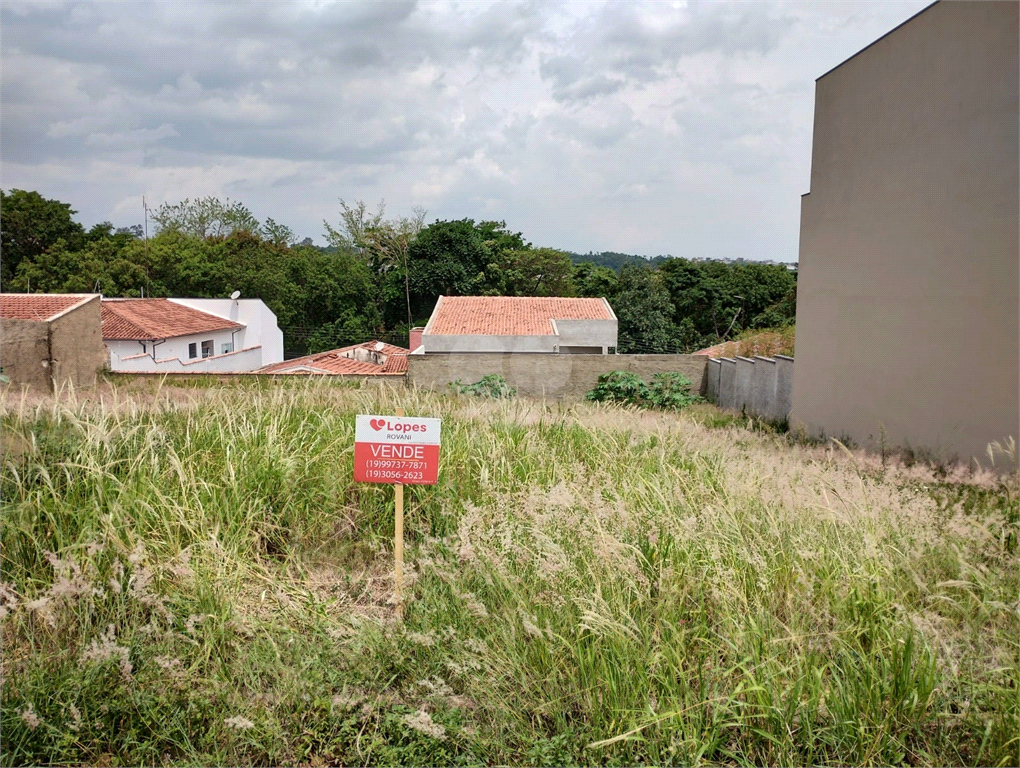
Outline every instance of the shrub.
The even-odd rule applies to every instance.
[[[599,376],[596,387],[584,395],[587,400],[599,402],[613,402],[627,404],[646,405],[651,393],[648,387],[642,379],[635,374],[623,371],[613,371]]]
[[[516,396],[516,390],[509,385],[505,378],[497,374],[491,374],[482,377],[479,381],[472,384],[463,384],[459,379],[449,385],[458,394],[495,398],[508,398]]]
[[[678,410],[702,400],[699,396],[691,394],[692,383],[689,378],[679,372],[665,372],[656,374],[651,378],[649,402],[658,408]]]
[[[699,396],[690,394],[692,383],[689,378],[678,372],[666,372],[653,375],[650,386],[635,374],[622,371],[613,371],[599,376],[598,383],[595,388],[586,394],[586,400],[601,402],[613,402],[648,407],[677,410],[702,400]]]

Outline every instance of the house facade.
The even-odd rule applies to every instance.
[[[109,349],[111,370],[119,372],[160,373],[234,373],[255,371],[267,364],[282,360],[282,333],[276,325],[275,316],[261,300],[145,299],[103,299],[102,304],[103,339]]]
[[[425,354],[443,352],[529,352],[571,354],[607,354],[616,352],[618,323],[613,311],[606,298],[489,297],[441,296],[420,338],[420,345],[412,354]]]
[[[985,460],[988,442],[1017,435],[1020,410],[1018,230],[1020,196],[1018,2],[943,2],[935,3],[817,80],[810,190],[802,199],[795,370],[791,421],[814,433],[850,437],[863,447],[908,446],[948,458]]]

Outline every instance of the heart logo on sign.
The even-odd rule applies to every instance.
[[[385,428],[386,424],[384,420],[380,419],[373,419],[369,421],[371,426],[374,430],[379,431]]]

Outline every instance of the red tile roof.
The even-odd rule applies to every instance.
[[[45,321],[50,319],[70,308],[83,303],[100,294],[0,294],[0,318]]]
[[[317,373],[335,375],[400,375],[407,371],[407,355],[410,350],[381,342],[371,341],[360,344],[272,364],[259,369],[257,373],[288,374],[292,375]],[[386,359],[382,365],[356,360],[343,355],[359,348],[375,351],[385,355]]]
[[[739,342],[730,341],[718,344],[711,347],[705,348],[692,353],[694,355],[708,356],[713,358],[720,357],[732,357],[738,353],[740,346]]]
[[[539,335],[554,335],[552,320],[614,320],[606,300],[599,298],[488,297],[442,296],[425,331],[425,335],[494,335],[498,336]]]
[[[220,330],[239,329],[244,325],[225,318],[172,302],[167,299],[104,299],[101,306],[103,339],[153,340],[183,336]]]

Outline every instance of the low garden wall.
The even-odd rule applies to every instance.
[[[580,399],[596,385],[599,375],[618,370],[634,373],[647,381],[658,372],[680,372],[692,381],[692,393],[704,394],[707,357],[692,355],[619,355],[532,353],[430,353],[409,355],[407,381],[410,386],[444,390],[453,382],[474,383],[486,375],[496,374],[504,377],[521,397],[546,397],[565,400]]]

